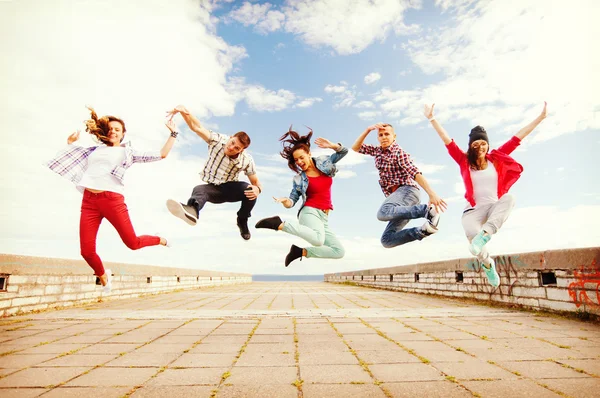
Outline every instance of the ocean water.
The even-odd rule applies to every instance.
[[[262,274],[257,275],[253,275],[252,278],[253,281],[311,281],[324,282],[324,275],[284,275]]]

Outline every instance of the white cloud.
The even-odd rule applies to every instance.
[[[373,102],[369,101],[360,101],[354,105],[354,107],[361,108],[374,108],[375,106],[375,104]]]
[[[334,109],[351,106],[354,102],[356,98],[356,86],[348,87],[348,82],[342,81],[340,86],[327,85],[324,89],[325,93],[334,94],[335,98],[337,101],[335,105],[334,104]]]
[[[307,98],[303,99],[294,106],[297,107],[302,108],[311,107],[314,103],[318,102],[322,102],[323,100],[322,98],[316,97],[310,97],[312,98]]]
[[[280,29],[285,19],[285,15],[279,11],[271,11],[272,4],[268,3],[260,4],[252,4],[248,2],[244,2],[242,6],[230,12],[225,19],[226,24],[232,21],[240,22],[245,26],[254,25],[257,32],[263,34],[276,31]]]
[[[381,112],[377,111],[363,111],[365,112],[360,112],[356,115],[362,120],[367,120],[365,121],[374,120],[377,118],[381,115]]]
[[[301,40],[313,47],[330,47],[339,54],[343,55],[359,53],[375,41],[383,41],[392,30],[397,34],[412,34],[419,29],[415,26],[405,26],[404,21],[404,14],[406,10],[413,8],[420,8],[421,0],[356,0],[350,1],[328,0],[291,0],[282,9],[286,16],[285,29],[289,32],[300,36]]]
[[[501,2],[480,2],[465,11],[470,2],[464,1],[457,3],[442,1],[437,3],[457,16],[450,24],[432,30],[418,40],[410,41],[407,50],[413,62],[425,73],[441,73],[445,78],[417,93],[408,93],[409,103],[439,102],[440,120],[462,119],[485,125],[503,124],[505,134],[513,133],[531,121],[540,112],[544,99],[549,103],[549,115],[525,146],[574,132],[600,128],[600,118],[594,117],[598,104],[595,91],[590,87],[600,87],[600,77],[596,72],[600,66],[600,54],[588,50],[593,47],[595,38],[600,36],[600,26],[592,22],[600,18],[600,7],[592,0],[567,3],[559,0],[543,2],[530,0],[517,3]],[[405,108],[404,104],[389,101],[384,104],[404,115],[419,115],[416,106]]]
[[[367,84],[372,84],[376,82],[381,79],[381,75],[379,73],[375,72],[369,74],[364,77],[364,82]]]
[[[289,108],[296,99],[296,95],[289,90],[281,89],[274,91],[259,85],[246,83],[244,78],[237,77],[231,78],[227,86],[229,91],[239,100],[245,100],[249,107],[254,110],[260,112],[264,111],[271,112],[280,111]]]

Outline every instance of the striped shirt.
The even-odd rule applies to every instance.
[[[200,172],[200,176],[203,181],[210,184],[219,185],[227,182],[238,181],[239,172],[244,171],[247,176],[256,174],[255,166],[253,158],[243,150],[236,158],[230,158],[225,153],[226,145],[230,138],[229,136],[212,132],[208,144],[209,149],[208,158],[203,170]]]
[[[72,182],[77,186],[77,189],[83,192],[84,187],[78,186],[88,166],[88,158],[92,152],[98,148],[98,146],[88,147],[82,147],[70,144],[67,148],[62,150],[52,159],[45,164],[48,168]],[[131,147],[129,142],[120,146],[125,147],[125,158],[121,164],[116,166],[111,172],[111,175],[115,177],[120,184],[124,186],[124,176],[127,169],[135,163],[144,163],[162,160],[160,151],[147,152],[143,152],[135,150]]]
[[[380,179],[379,183],[383,192],[386,197],[393,193],[398,186],[405,185],[418,187],[414,179],[420,172],[418,168],[414,165],[413,161],[409,154],[402,149],[395,141],[394,143],[387,148],[365,144],[361,145],[359,152],[360,153],[375,157],[375,165],[379,172]]]

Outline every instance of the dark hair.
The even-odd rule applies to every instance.
[[[486,131],[484,127],[479,125],[474,127],[471,131],[469,135],[469,146],[467,152],[467,157],[469,164],[470,168],[474,170],[478,170],[480,169],[477,163],[478,156],[477,151],[473,150],[471,146],[473,142],[480,140],[484,140],[488,145],[488,153],[489,151],[489,139]]]
[[[250,146],[251,142],[251,140],[249,136],[244,131],[240,131],[233,135],[233,137],[237,137],[240,142],[244,147],[244,148],[248,148]]]
[[[289,129],[279,140],[283,142],[283,149],[280,153],[281,156],[288,161],[288,167],[294,172],[298,173],[302,170],[296,165],[293,154],[296,150],[303,150],[307,153],[310,153],[310,139],[313,133],[312,129],[309,128],[309,133],[304,136],[300,136],[297,132],[292,130],[292,125]]]
[[[91,119],[85,120],[86,128],[86,132],[91,134],[99,141],[106,145],[111,146],[112,145],[108,139],[109,129],[109,123],[114,121],[119,122],[122,126],[124,135],[126,131],[126,128],[123,120],[114,116],[109,115],[98,118],[97,114],[91,106],[86,107],[90,110],[91,114]]]

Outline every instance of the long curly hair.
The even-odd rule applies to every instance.
[[[283,149],[280,154],[288,163],[288,167],[294,172],[298,173],[302,170],[296,165],[293,154],[297,150],[301,149],[310,154],[310,140],[314,131],[309,128],[309,134],[302,136],[292,129],[291,125],[289,129],[279,140],[283,142]]]
[[[119,122],[122,126],[124,136],[126,129],[125,124],[123,120],[114,116],[108,115],[99,118],[93,107],[89,106],[85,106],[90,110],[91,114],[91,119],[85,120],[86,128],[86,132],[94,136],[96,140],[103,143],[108,146],[112,145],[108,139],[109,129],[109,123],[114,121]]]

